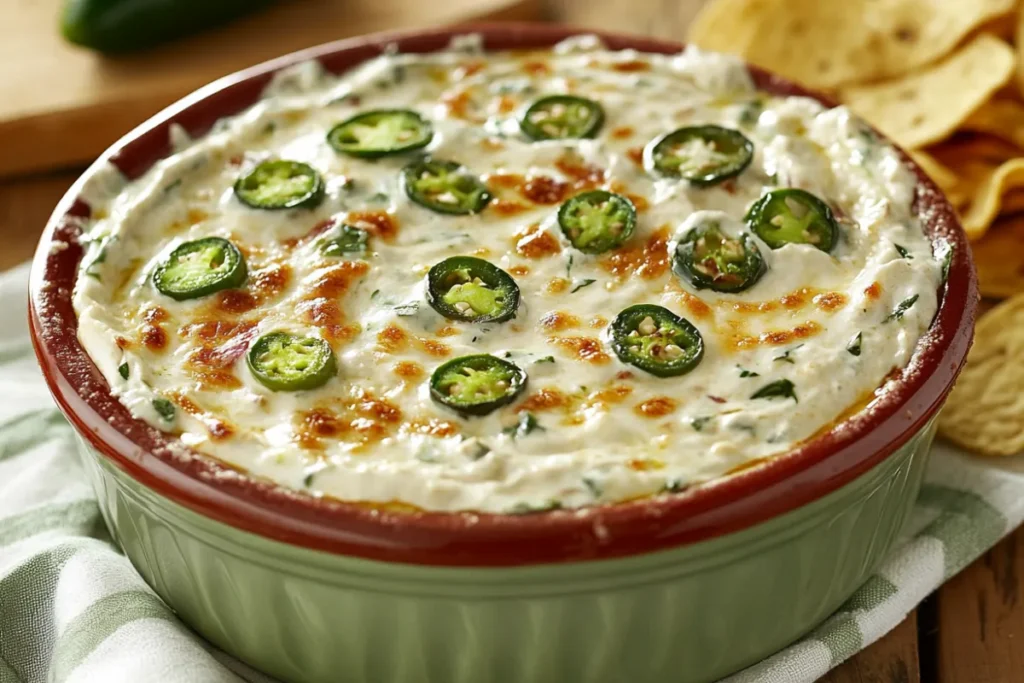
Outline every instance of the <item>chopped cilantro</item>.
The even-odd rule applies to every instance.
[[[764,108],[764,102],[760,99],[754,99],[745,104],[739,115],[739,123],[744,126],[749,127],[756,125],[761,114]]]
[[[850,340],[846,348],[849,353],[854,356],[860,356],[861,352],[862,337],[862,333],[858,332],[856,336]]]
[[[544,431],[544,427],[540,425],[538,421],[532,413],[524,412],[520,414],[517,424],[503,429],[502,433],[509,436],[514,439],[526,436],[537,430]]]
[[[663,492],[672,493],[679,493],[690,487],[678,478],[673,478],[665,481],[662,490]]]
[[[690,423],[694,430],[699,432],[703,430],[704,428],[712,418],[712,416],[703,416],[697,417],[691,419]]]
[[[418,302],[411,302],[395,306],[393,309],[398,316],[411,316],[417,314],[419,311],[419,306]]]
[[[549,355],[541,358],[534,361],[535,364],[553,363],[555,362],[555,358]]]
[[[597,280],[589,278],[585,278],[581,282],[571,289],[570,293],[574,293],[586,287],[592,285]]]
[[[782,379],[767,384],[751,395],[750,399],[758,399],[791,398],[798,403],[794,385],[789,379]]]
[[[167,422],[171,422],[175,419],[176,409],[173,403],[166,399],[162,398],[157,398],[152,400],[152,405],[155,411],[157,412],[161,419]]]
[[[474,445],[474,449],[469,455],[470,459],[474,460],[479,460],[488,454],[492,449],[486,444],[480,441],[475,441]]]
[[[603,493],[603,489],[599,482],[590,477],[583,477],[582,480],[583,485],[587,488],[593,498],[598,499],[602,497]]]
[[[942,263],[942,280],[944,284],[948,278],[949,269],[955,249],[954,245],[945,240],[941,240],[934,250],[934,256]]]
[[[758,377],[759,373],[745,369],[741,366],[737,365],[737,367],[740,371],[739,375],[741,378]]]
[[[127,380],[129,377],[129,367],[126,361],[118,367],[118,372],[122,379]]]
[[[544,503],[537,504],[526,502],[522,502],[518,503],[509,510],[509,514],[530,514],[546,512],[561,509],[562,506],[560,502],[555,500],[550,500]]]
[[[898,244],[894,243],[894,247],[901,258],[908,259],[913,259],[913,257],[906,248]]]
[[[772,360],[786,362],[791,364],[795,364],[795,362],[791,356],[792,353],[803,346],[805,345],[801,343],[787,350],[781,355],[777,356]]]
[[[919,296],[916,294],[902,301],[882,322],[888,322],[892,320],[902,320],[905,314],[914,304],[918,300]]]

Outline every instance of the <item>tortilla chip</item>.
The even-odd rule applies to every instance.
[[[690,27],[689,41],[703,48],[737,54],[753,63],[813,87],[831,89],[850,84],[896,77],[933,62],[949,53],[972,31],[983,24],[1012,13],[1016,0],[716,0],[706,4]]]
[[[1024,292],[1024,217],[1019,216],[999,220],[983,239],[971,246],[978,273],[980,289],[983,296],[1001,298],[1014,296]]]
[[[1018,295],[1004,302],[984,315],[978,323],[975,342],[966,365],[939,418],[939,432],[946,438],[976,453],[997,456],[1009,456],[1024,452],[1024,380],[1024,295]]]
[[[1001,204],[1000,213],[1000,217],[1013,216],[1017,214],[1024,213],[1024,188],[1012,189],[1003,196]]]
[[[956,192],[959,181],[957,174],[952,170],[937,160],[934,156],[923,150],[915,150],[908,153],[911,157],[925,172],[947,196]]]
[[[1016,158],[1008,161],[997,168],[979,187],[969,208],[962,218],[962,225],[969,238],[973,241],[983,236],[999,214],[1004,194],[1015,188],[1024,188],[1024,158]]]
[[[1007,13],[999,16],[983,23],[976,28],[972,33],[987,33],[995,36],[1009,43],[1016,43],[1015,37],[1018,24],[1018,17],[1017,13]]]
[[[1024,150],[1024,103],[1009,99],[992,99],[973,112],[963,124],[962,128],[965,130],[990,134],[1001,138]]]
[[[849,88],[843,92],[843,99],[858,113],[903,147],[912,148],[939,141],[949,136],[1000,87],[1013,77],[1016,58],[1011,46],[991,36],[981,35],[944,60],[921,71],[901,79],[868,86]]]
[[[1018,85],[1019,94],[1024,95],[1024,10],[1018,11],[1018,20],[1015,41],[1018,57],[1017,85]]]

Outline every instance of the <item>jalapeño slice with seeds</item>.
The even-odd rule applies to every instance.
[[[628,307],[619,313],[610,326],[611,344],[614,351],[621,361],[658,377],[668,377],[682,375],[694,369],[702,359],[704,350],[703,340],[698,330],[687,320],[658,305],[641,304]]]
[[[703,125],[681,128],[653,140],[644,149],[644,164],[649,172],[664,176],[681,178],[697,186],[715,185],[738,175],[749,166],[753,158],[754,144],[739,131],[715,125]]]
[[[430,142],[433,136],[433,129],[431,123],[415,112],[409,110],[393,109],[365,111],[334,126],[327,135],[328,144],[339,153],[365,158],[376,158],[403,153],[423,148]]]
[[[696,226],[688,232],[678,244],[672,262],[673,271],[696,289],[706,289],[726,293],[743,291],[754,285],[767,270],[763,257],[754,240],[746,232],[737,237],[730,237],[723,232],[717,222],[707,222]]]
[[[430,380],[430,392],[433,400],[465,416],[482,416],[512,402],[526,388],[527,374],[515,364],[488,354],[460,356],[437,367]]]
[[[235,245],[225,239],[217,237],[208,237],[178,245],[154,271],[152,279],[157,290],[163,294],[179,301],[202,297],[222,290],[240,287],[247,281],[247,268],[244,258]]]
[[[557,220],[563,233],[576,249],[589,254],[598,254],[619,246],[632,235],[636,221],[636,209],[629,199],[621,195],[602,190],[593,190],[575,196],[563,203],[558,212]]]
[[[444,260],[433,266],[427,274],[427,299],[432,308],[448,319],[465,322],[487,323],[507,321],[515,316],[520,300],[520,289],[512,277],[502,269],[482,259],[468,256],[456,256]]]
[[[492,195],[482,181],[457,162],[431,159],[422,159],[407,166],[402,173],[402,181],[406,194],[413,202],[433,211],[446,214],[459,215],[473,214],[482,211],[491,200]]]
[[[552,95],[538,99],[527,108],[520,119],[520,128],[525,135],[534,140],[553,140],[586,138],[593,137],[603,124],[605,115],[602,106],[594,101],[586,98],[567,95]]]
[[[362,254],[366,252],[369,236],[368,231],[346,224],[341,224],[340,229],[335,231],[334,235],[326,238],[320,243],[319,250],[322,255],[332,257],[341,257],[351,254]]]
[[[839,227],[828,204],[812,194],[800,189],[788,188],[769,192],[756,201],[749,209],[745,219],[750,229],[756,234],[772,249],[777,249],[789,244],[809,244],[827,253],[831,251],[838,240]]]
[[[272,160],[262,162],[246,175],[239,177],[234,186],[234,192],[241,202],[252,208],[270,210],[276,210],[302,207],[311,208],[320,203],[324,195],[324,183],[319,173],[310,165],[300,162],[284,160]]]
[[[337,374],[337,363],[332,349],[325,340],[315,337],[302,337],[284,332],[272,332],[261,337],[251,346],[246,358],[248,367],[257,381],[272,391],[294,391],[315,389],[325,384]]]

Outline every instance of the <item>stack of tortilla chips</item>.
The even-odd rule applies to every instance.
[[[971,242],[983,296],[994,298],[1015,297],[984,315],[967,367],[940,420],[942,434],[976,452],[995,455],[1024,453],[1024,2],[1020,0],[709,0],[691,28],[688,41],[703,48],[737,54],[752,63],[838,98],[911,154],[956,206]]]

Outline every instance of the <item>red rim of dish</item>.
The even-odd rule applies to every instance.
[[[685,493],[599,507],[518,516],[512,515],[437,512],[397,513],[310,496],[252,478],[210,458],[194,453],[176,439],[134,419],[115,397],[79,343],[71,296],[82,251],[76,238],[89,208],[79,197],[85,179],[107,160],[133,179],[170,152],[169,127],[174,122],[195,136],[206,132],[218,118],[238,112],[255,102],[275,71],[301,61],[317,58],[330,71],[339,72],[382,53],[389,44],[409,52],[428,52],[446,48],[453,36],[479,32],[487,49],[544,48],[572,35],[597,34],[609,48],[668,54],[683,49],[680,43],[541,24],[512,23],[452,27],[417,32],[382,34],[337,42],[282,57],[217,81],[161,112],[119,141],[73,186],[55,209],[39,245],[32,268],[29,317],[33,344],[45,378],[59,406],[85,440],[140,484],[204,516],[256,534],[303,547],[381,561],[446,566],[506,566],[570,562],[628,556],[681,546],[731,533],[803,506],[849,483],[894,453],[937,413],[964,362],[971,342],[978,292],[969,246],[950,205],[928,177],[905,156],[919,179],[915,208],[933,242],[944,239],[954,247],[947,283],[934,323],[919,343],[910,365],[864,410],[790,452],[761,465]],[[751,66],[750,72],[760,89],[781,95],[807,95],[831,105],[829,100]]]

